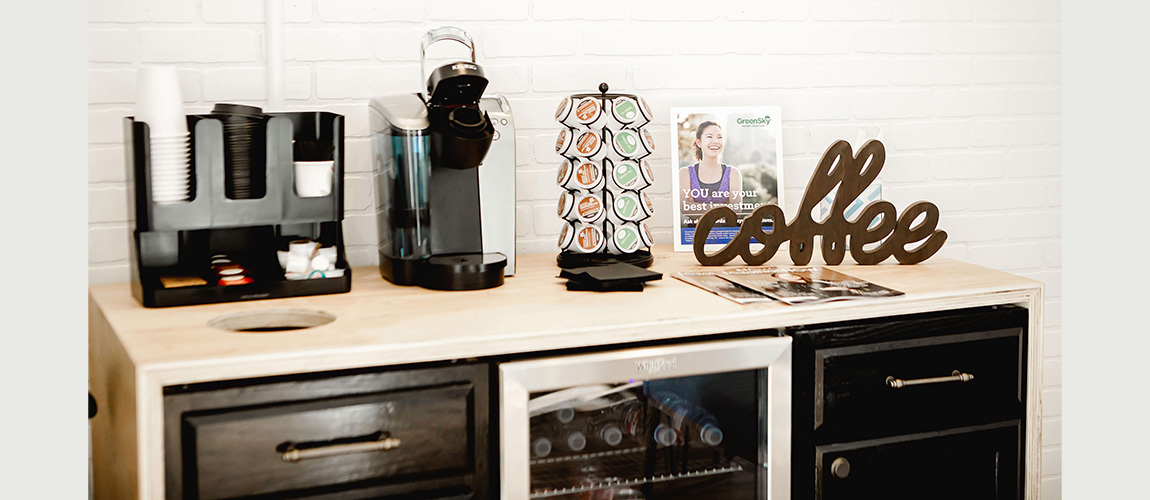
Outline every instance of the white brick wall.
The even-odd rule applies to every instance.
[[[419,38],[429,28],[451,24],[464,28],[477,40],[479,61],[493,81],[488,89],[508,95],[517,119],[517,217],[519,251],[553,253],[556,200],[553,109],[564,94],[593,90],[603,80],[616,90],[641,93],[657,113],[651,132],[666,138],[671,105],[769,104],[782,106],[786,208],[792,214],[818,157],[834,139],[882,138],[889,154],[881,179],[886,194],[900,209],[920,198],[936,202],[943,212],[940,226],[951,234],[941,254],[1042,280],[1047,284],[1043,498],[1061,498],[1061,6],[1057,0],[717,0],[702,8],[692,2],[548,2],[532,0],[404,2],[353,0],[283,0],[286,107],[330,111],[347,116],[346,240],[353,265],[375,265],[374,234],[366,101],[377,94],[417,90]],[[207,112],[216,101],[267,105],[264,0],[90,0],[89,5],[89,277],[91,284],[127,280],[127,207],[120,118],[132,114],[135,69],[146,64],[175,64],[189,112]],[[665,207],[653,221],[657,241],[670,242],[670,219]],[[660,206],[669,207],[669,180],[664,172],[651,190]],[[653,158],[657,167],[667,168],[669,149],[662,143]]]

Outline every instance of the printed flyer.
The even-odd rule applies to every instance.
[[[706,239],[707,247],[717,247],[727,243],[736,235],[742,220],[760,206],[767,203],[783,206],[782,191],[781,110],[776,106],[748,106],[750,107],[671,108],[672,137],[671,172],[673,199],[673,235],[675,251],[691,251],[697,222],[706,211],[719,206],[729,206],[738,215],[737,220],[719,220]],[[763,222],[764,230],[770,230],[774,223],[768,219]]]

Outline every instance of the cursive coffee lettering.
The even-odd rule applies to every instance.
[[[849,237],[851,257],[859,264],[868,265],[878,264],[893,255],[900,264],[915,264],[925,260],[936,253],[946,241],[947,233],[937,229],[940,214],[936,204],[924,201],[913,203],[897,219],[895,206],[886,200],[877,200],[865,206],[854,221],[845,220],[845,212],[850,205],[877,177],[885,162],[885,148],[879,140],[868,141],[854,154],[848,142],[840,140],[830,146],[820,160],[805,191],[796,217],[787,223],[781,208],[773,204],[764,204],[744,219],[736,236],[719,250],[711,255],[705,252],[706,238],[718,220],[738,220],[735,211],[723,205],[705,212],[697,223],[693,244],[695,257],[702,265],[723,265],[739,255],[748,265],[759,265],[770,260],[783,242],[789,241],[789,254],[795,265],[808,265],[814,253],[814,236],[821,236],[821,249],[824,261],[829,265],[840,265],[846,255]],[[814,221],[811,214],[821,200],[832,192],[838,186],[830,214],[822,221]],[[764,245],[757,254],[750,250],[751,239]],[[770,232],[762,230],[763,221],[769,218],[773,223]],[[923,242],[909,251],[906,245]],[[922,221],[912,226],[921,214]]]

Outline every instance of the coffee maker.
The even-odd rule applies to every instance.
[[[515,270],[515,134],[510,106],[503,96],[482,97],[488,81],[475,60],[475,45],[468,33],[452,26],[428,31],[421,42],[421,77],[426,87],[419,93],[379,96],[370,100],[370,119],[380,272],[383,278],[397,285],[415,285],[436,290],[469,290],[499,287]],[[455,60],[426,73],[427,48],[440,41],[460,42],[470,51],[470,60]]]

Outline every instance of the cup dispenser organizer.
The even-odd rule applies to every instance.
[[[267,113],[255,123],[250,141],[250,155],[243,163],[245,179],[236,177],[236,140],[229,141],[225,132],[228,116],[212,114],[186,116],[190,138],[188,195],[173,203],[155,195],[149,125],[130,116],[124,119],[125,156],[129,183],[129,215],[132,238],[130,253],[131,292],[147,308],[350,292],[351,274],[345,255],[342,234],[344,116],[326,112]],[[297,193],[292,164],[302,144],[311,149],[322,144],[332,161],[331,187],[325,196],[301,196]],[[292,273],[281,264],[291,243],[305,240],[317,243],[310,246],[325,249],[330,263],[326,272]],[[224,261],[243,271],[243,281],[226,282],[219,268]]]
[[[558,169],[557,182],[563,190],[558,203],[558,216],[565,221],[560,233],[558,264],[562,269],[621,261],[647,268],[654,261],[650,249],[653,243],[651,233],[645,222],[653,213],[653,204],[645,190],[654,183],[652,168],[646,159],[655,150],[651,133],[644,126],[651,121],[652,113],[643,98],[630,94],[607,94],[608,85],[602,82],[599,94],[578,94],[565,97],[556,112],[556,120],[562,124],[555,146],[556,151],[563,159]]]

